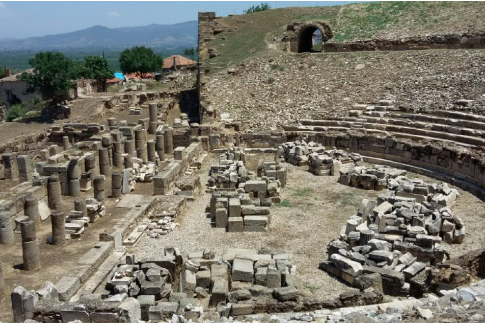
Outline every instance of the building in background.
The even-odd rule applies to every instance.
[[[180,55],[173,55],[168,57],[163,60],[163,71],[166,72],[178,70],[183,70],[188,69],[197,65],[197,62],[187,58]]]
[[[20,75],[24,73],[32,73],[33,69],[29,69],[17,74],[12,75],[10,70],[6,69],[7,75],[5,78],[0,79],[0,97],[2,104],[6,105],[7,109],[14,105],[23,103],[32,99],[37,95],[40,95],[37,93],[27,93],[27,82],[20,80]]]

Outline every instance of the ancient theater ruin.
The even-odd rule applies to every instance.
[[[349,27],[370,3],[337,7],[276,9],[250,14],[219,17],[213,12],[198,13],[198,70],[175,71],[166,82],[172,88],[148,90],[141,84],[68,103],[69,116],[41,129],[9,137],[11,123],[23,128],[22,121],[0,124],[0,179],[0,322],[112,323],[165,322],[358,322],[485,322],[485,241],[482,234],[485,227],[485,77],[485,20],[457,23],[451,32],[447,22],[438,20],[425,32],[414,24],[396,30],[391,23],[378,32]],[[458,17],[469,10],[457,4],[445,10]],[[485,14],[485,5],[476,5],[477,14]],[[191,81],[181,90],[182,79]]]

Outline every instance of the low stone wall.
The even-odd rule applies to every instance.
[[[376,39],[364,40],[346,43],[325,43],[323,52],[340,52],[363,51],[377,51],[375,50],[388,51],[415,50],[436,49],[476,49],[485,48],[485,34],[467,34],[455,35],[443,35],[416,37],[401,39]]]
[[[196,158],[197,158],[202,150],[200,142],[192,142],[187,148],[181,147],[177,147],[174,152],[174,160],[161,170],[158,175],[154,177],[154,195],[162,195],[166,194],[173,186],[176,180],[182,175],[183,175],[190,165],[191,162]]]
[[[41,149],[45,147],[48,140],[49,133],[45,131],[36,134],[28,135],[17,137],[15,140],[0,144],[0,153],[11,152],[29,152],[35,150]]]
[[[389,166],[407,165],[406,170],[421,172],[425,169],[427,175],[452,184],[470,192],[480,198],[485,200],[485,160],[475,151],[471,149],[442,143],[425,144],[383,135],[365,134],[357,131],[344,134],[328,132],[297,132],[289,131],[284,133],[244,134],[239,136],[241,145],[248,147],[257,147],[263,145],[267,147],[278,147],[280,142],[292,141],[301,138],[308,142],[312,141],[323,146],[342,148],[364,155],[364,160],[371,158],[372,162],[383,164],[380,160],[387,160],[393,164]]]

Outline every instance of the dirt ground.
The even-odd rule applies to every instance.
[[[170,246],[178,247],[181,251],[186,252],[210,249],[221,255],[229,248],[249,248],[274,252],[284,252],[291,253],[293,262],[297,267],[297,275],[303,280],[305,288],[317,298],[337,296],[351,287],[318,269],[319,262],[327,258],[326,247],[331,240],[339,236],[340,230],[350,216],[356,213],[362,199],[367,198],[375,199],[382,192],[368,191],[339,184],[336,177],[324,176],[318,177],[299,167],[289,165],[287,185],[282,194],[282,204],[271,207],[271,225],[268,233],[227,233],[224,229],[212,228],[210,219],[204,211],[212,194],[203,192],[196,200],[188,202],[184,214],[176,220],[181,224],[176,230],[155,240],[145,235],[130,251],[143,256],[153,255],[155,250]],[[485,204],[473,195],[458,189],[461,194],[454,212],[462,216],[466,223],[468,235],[462,245],[447,245],[452,255],[456,256],[473,249],[485,246],[485,237],[480,233],[485,224]],[[217,156],[211,153],[204,162],[199,174],[203,185],[207,182],[210,165],[217,162]],[[262,155],[249,156],[248,164],[250,169]],[[437,182],[433,179],[408,172],[408,177],[419,177],[430,182]],[[265,155],[264,159],[272,159],[273,155]]]
[[[1,245],[2,255],[3,272],[5,279],[6,287],[4,293],[0,295],[0,321],[9,322],[12,320],[10,297],[9,292],[19,285],[27,289],[36,289],[41,288],[46,281],[56,282],[77,263],[78,259],[97,243],[99,242],[99,234],[116,224],[120,215],[128,210],[115,208],[116,200],[111,198],[107,198],[105,202],[106,210],[106,215],[98,220],[93,224],[90,223],[86,230],[79,239],[68,240],[65,246],[59,247],[50,245],[46,243],[46,239],[51,235],[51,227],[50,218],[43,221],[37,229],[37,237],[40,249],[41,261],[41,269],[34,271],[25,271],[22,267],[22,250],[20,233],[15,234],[15,243],[9,246]],[[73,202],[75,198],[67,196],[63,196],[63,211],[68,211],[73,209]],[[147,194],[150,189],[153,190],[151,183],[138,184],[138,193],[143,192]],[[105,193],[107,197],[111,195],[110,181],[106,181],[106,189]],[[82,194],[82,197],[93,197],[93,190]],[[0,185],[5,183],[0,182]]]

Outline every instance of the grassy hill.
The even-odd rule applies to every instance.
[[[485,31],[485,2],[412,2],[397,1],[393,2],[373,2],[352,4],[341,6],[274,9],[257,13],[220,18],[217,22],[224,27],[226,31],[216,36],[215,40],[210,43],[208,47],[215,48],[219,56],[210,60],[210,65],[217,69],[237,64],[249,57],[266,52],[271,45],[276,46],[286,30],[286,25],[293,21],[324,20],[329,22],[334,32],[333,42],[351,41],[358,39],[381,38],[388,38],[392,39],[419,35],[436,34],[464,33],[470,31]]]

